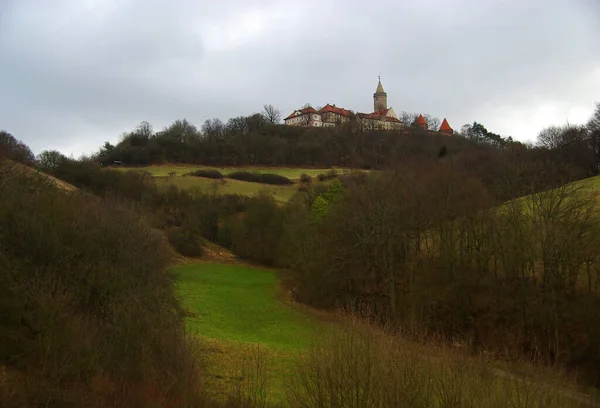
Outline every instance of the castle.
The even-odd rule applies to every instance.
[[[355,116],[351,111],[329,104],[318,110],[309,106],[296,110],[284,119],[284,124],[292,126],[321,127],[335,126],[347,122],[354,119],[363,130],[400,130],[406,126],[398,117],[392,108],[387,106],[387,95],[379,78],[378,84],[375,93],[373,94],[374,106],[374,111],[371,113],[357,113]],[[420,114],[414,123],[407,126],[415,126],[423,130],[428,131],[427,120]],[[438,133],[452,134],[453,130],[444,117]]]

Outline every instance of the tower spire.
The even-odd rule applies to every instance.
[[[378,77],[378,85],[376,91],[376,93],[385,93],[383,87],[381,83],[381,78],[379,74]]]
[[[374,101],[374,112],[379,112],[387,109],[387,95],[385,92],[381,83],[380,75],[378,75],[378,83],[376,91],[373,95]]]

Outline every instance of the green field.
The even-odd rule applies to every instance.
[[[233,378],[239,375],[240,362],[256,354],[256,345],[260,346],[267,365],[270,387],[274,401],[282,401],[284,397],[284,381],[290,374],[293,360],[299,352],[307,347],[325,324],[315,315],[301,308],[296,308],[280,299],[278,295],[278,279],[275,272],[238,265],[230,265],[207,263],[181,265],[174,269],[184,306],[189,314],[187,325],[192,335],[199,335],[204,343],[205,377],[207,387],[217,396],[227,395]]]
[[[167,176],[172,173],[176,176],[181,176],[187,173],[202,169],[211,169],[218,170],[224,174],[227,175],[236,171],[245,171],[263,173],[269,173],[281,175],[289,178],[293,180],[298,179],[304,173],[314,177],[321,173],[325,173],[331,169],[299,168],[277,167],[214,167],[191,165],[153,165],[155,166],[137,167],[111,167],[114,169],[123,171],[132,170],[144,171],[148,172],[154,176]],[[342,172],[343,168],[337,171]]]
[[[187,190],[196,188],[208,192],[215,191],[220,194],[237,194],[249,196],[256,196],[262,189],[270,192],[276,201],[283,203],[289,201],[298,190],[298,180],[302,174],[307,174],[313,178],[313,183],[321,183],[316,179],[319,174],[326,173],[332,169],[261,167],[214,167],[187,165],[156,165],[144,167],[112,167],[112,169],[120,171],[144,171],[149,173],[156,179],[158,187],[165,187],[171,185]],[[296,182],[290,185],[272,185],[242,181],[226,178],[219,180],[187,175],[189,173],[199,169],[216,169],[227,175],[235,171],[245,171],[276,174],[284,176]],[[350,170],[344,169],[335,169],[340,174]]]
[[[184,305],[196,315],[188,319],[188,325],[193,331],[206,337],[237,342],[260,343],[275,350],[297,350],[308,345],[311,337],[315,334],[316,325],[314,317],[305,312],[293,308],[278,298],[277,279],[275,272],[243,266],[205,263],[176,267],[175,272],[179,279],[181,293],[184,299]]]
[[[220,194],[237,194],[249,196],[256,196],[262,190],[268,191],[272,194],[276,201],[283,202],[287,202],[298,190],[298,184],[279,186],[247,182],[231,179],[226,179],[216,180],[207,178],[191,176],[176,176],[172,177],[164,176],[155,176],[158,187],[173,185],[185,190],[196,188],[208,192],[216,191]]]

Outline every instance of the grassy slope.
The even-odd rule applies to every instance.
[[[305,173],[314,177],[321,173],[326,173],[329,169],[301,168],[273,167],[214,167],[191,165],[154,165],[145,167],[114,167],[112,168],[124,171],[129,170],[133,170],[146,171],[150,173],[154,176],[168,176],[170,172],[178,176],[200,169],[215,169],[220,171],[226,175],[236,171],[246,171],[264,173],[271,173],[281,175],[293,179],[299,179],[301,174]]]
[[[179,266],[175,271],[180,280],[180,289],[185,301],[184,305],[189,309],[194,310],[196,314],[188,320],[189,327],[194,331],[207,337],[239,342],[261,343],[268,347],[278,350],[297,350],[308,345],[309,340],[315,330],[315,323],[312,316],[290,307],[277,298],[277,279],[274,272],[237,265],[223,265],[207,263]]]
[[[78,190],[78,188],[68,183],[54,177],[48,174],[41,172],[34,168],[26,166],[20,163],[15,162],[11,160],[6,160],[9,164],[9,177],[11,173],[16,176],[28,174],[43,178],[50,183],[54,185],[60,189],[69,192],[73,192]]]
[[[575,183],[583,187],[588,188],[592,190],[600,191],[600,176],[596,176],[594,177],[593,177],[577,181]]]
[[[216,186],[218,193],[229,194],[239,194],[249,196],[255,196],[262,190],[268,190],[278,202],[287,202],[297,192],[298,186],[297,182],[302,174],[308,174],[316,180],[317,174],[326,173],[330,169],[300,168],[265,167],[213,167],[190,165],[156,165],[144,167],[112,167],[112,169],[123,171],[133,170],[149,172],[156,179],[159,186],[174,185],[183,189],[197,188],[204,190],[213,191]],[[226,175],[236,171],[245,171],[276,174],[285,176],[297,183],[290,185],[280,186],[246,182],[226,178],[221,181],[200,177],[184,176],[188,173],[199,169],[217,169]],[[340,173],[346,171],[343,169],[337,169]],[[175,174],[171,178],[169,174]]]
[[[216,396],[223,396],[230,392],[233,383],[232,378],[239,376],[240,361],[256,354],[255,345],[261,345],[263,356],[268,360],[269,374],[273,392],[272,396],[275,401],[282,401],[284,397],[284,379],[288,376],[294,356],[309,345],[319,329],[321,322],[313,315],[304,310],[295,308],[281,300],[278,296],[277,276],[274,272],[240,265],[229,265],[206,263],[199,263],[179,266],[175,268],[184,305],[190,313],[188,320],[188,327],[192,333],[200,335],[205,343],[206,381],[207,388]]]
[[[264,190],[271,192],[276,200],[282,202],[286,202],[297,192],[298,184],[283,186],[278,186],[246,182],[230,179],[223,179],[222,181],[199,177],[189,176],[176,176],[172,177],[164,176],[155,176],[156,181],[158,186],[163,186],[174,185],[183,189],[188,189],[197,188],[207,191],[213,191],[215,185],[218,192],[224,194],[237,194],[249,196],[253,196],[257,195],[259,191]]]

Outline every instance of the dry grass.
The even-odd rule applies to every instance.
[[[39,179],[39,182],[45,182],[55,186],[64,191],[71,192],[77,191],[78,188],[70,184],[45,173],[39,171],[35,169],[13,161],[8,159],[2,159],[5,161],[2,165],[5,174],[1,175],[6,182],[8,177],[13,178],[19,178],[28,177],[36,179]]]
[[[340,317],[344,328],[323,333],[322,337],[304,353],[295,366],[295,375],[290,378],[286,389],[291,407],[371,407],[375,408],[394,407],[487,407],[544,408],[599,406],[591,398],[567,388],[569,380],[557,373],[530,369],[527,377],[520,377],[497,369],[484,357],[470,357],[446,347],[430,348],[433,353],[423,352],[423,348],[379,329],[362,320],[347,315]]]
[[[189,322],[198,333],[206,332],[211,338],[203,337],[202,355],[204,387],[215,402],[227,406],[261,407],[274,406],[305,407],[515,407],[572,407],[595,406],[589,397],[577,390],[574,382],[554,369],[543,369],[527,362],[500,363],[487,356],[470,356],[460,347],[450,346],[442,341],[429,340],[409,341],[401,333],[386,331],[353,315],[321,312],[315,313],[309,308],[276,300],[284,296],[271,271],[234,265],[228,267],[206,263],[201,267],[189,265],[187,270],[177,269],[184,279],[186,303],[193,315]],[[300,319],[298,313],[312,317],[313,323]]]

